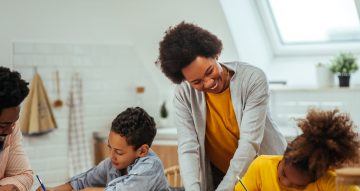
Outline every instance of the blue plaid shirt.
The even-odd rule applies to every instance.
[[[169,187],[164,174],[163,166],[160,159],[158,157],[154,152],[150,150],[149,154],[145,157],[138,158],[132,165],[128,166],[128,175],[122,175],[120,171],[113,167],[110,158],[104,160],[96,166],[85,172],[71,178],[70,183],[74,190],[79,190],[88,187],[105,187],[105,191],[129,191],[127,190],[136,191],[168,191]]]

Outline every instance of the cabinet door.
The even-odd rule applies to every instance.
[[[96,142],[94,145],[94,159],[95,165],[99,164],[101,161],[108,157],[109,157],[109,150],[107,146],[107,143],[101,142]]]
[[[159,157],[163,163],[165,169],[172,166],[177,165],[178,165],[178,160],[177,145],[152,145],[151,147],[153,150]]]

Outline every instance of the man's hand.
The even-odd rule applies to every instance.
[[[0,191],[19,191],[18,187],[12,184],[7,184],[9,185],[1,185],[0,187]]]

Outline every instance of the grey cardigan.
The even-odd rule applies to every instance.
[[[228,68],[234,72],[230,84],[230,89],[233,107],[235,112],[238,125],[240,129],[240,138],[238,141],[238,146],[230,163],[229,168],[224,178],[216,190],[219,191],[226,191],[233,190],[236,182],[236,176],[242,177],[250,164],[257,155],[264,154],[273,154],[278,155],[282,154],[286,146],[285,138],[281,134],[272,120],[268,108],[269,93],[267,80],[263,71],[258,68],[244,63],[237,62],[223,63]],[[214,190],[212,183],[211,170],[208,159],[206,158],[205,149],[206,109],[206,100],[203,92],[193,89],[188,82],[185,81],[176,87],[174,100],[175,112],[175,122],[177,127],[178,137],[178,151],[181,176],[183,178],[185,190],[190,191],[210,191]]]

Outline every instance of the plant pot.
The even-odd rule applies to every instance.
[[[321,65],[316,67],[316,74],[318,87],[322,88],[327,87],[333,87],[334,85],[334,76],[332,72],[328,69],[329,68],[323,65]]]
[[[350,74],[342,74],[338,76],[339,82],[339,86],[342,87],[349,87],[350,81]]]
[[[169,122],[168,118],[160,118],[158,126],[160,128],[165,128],[169,126]]]

